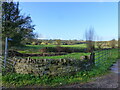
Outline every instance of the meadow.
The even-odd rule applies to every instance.
[[[14,49],[22,53],[40,53],[40,51],[39,50],[45,47],[56,47],[56,45],[27,45],[23,47],[16,47],[18,48],[14,47],[11,49]],[[61,47],[65,47],[78,48],[86,48],[86,44],[77,44],[75,45],[60,45]]]
[[[104,57],[98,58],[97,54],[107,52],[103,50],[97,51],[95,51],[96,56],[95,57],[95,61],[96,65],[90,70],[86,71],[87,70],[80,71],[73,75],[60,76],[50,77],[45,75],[41,77],[39,76],[35,76],[31,74],[22,74],[12,73],[8,73],[2,76],[2,82],[5,87],[22,87],[35,85],[41,87],[39,86],[50,87],[57,87],[63,85],[77,83],[85,83],[91,81],[93,77],[96,77],[109,73],[109,69],[112,64],[116,62],[118,57],[118,53],[117,49],[110,49],[109,52],[111,52],[111,56],[107,57],[105,61],[103,58]],[[20,48],[22,47],[17,47],[17,49],[16,50],[21,53],[30,53],[35,54],[33,53],[40,54],[41,52],[39,50],[44,47],[56,47],[56,45],[27,45],[27,46]],[[65,58],[69,58],[80,59],[80,56],[90,55],[90,53],[80,52],[75,52],[73,53],[68,53],[67,55],[53,56],[47,56],[35,57],[31,57],[29,58],[38,59],[54,59]],[[86,48],[86,45],[84,44],[79,44],[77,45],[61,45],[61,47],[80,48]]]
[[[22,48],[18,48],[18,52],[26,54],[40,54],[43,52],[40,52],[40,48],[41,49],[45,47],[56,47],[56,45],[25,45],[27,46],[21,49]],[[46,56],[36,57],[32,57],[30,58],[37,59],[59,59],[62,58],[60,59],[67,58],[71,58],[80,59],[80,56],[90,55],[90,53],[83,53],[79,52],[75,53],[76,52],[72,53],[68,53],[67,55],[53,56]],[[84,44],[77,44],[75,45],[59,45],[62,47],[66,47],[73,48],[82,49],[86,48],[86,45]],[[47,52],[50,53],[55,53],[53,52]]]
[[[44,76],[41,77],[32,75],[30,74],[25,74],[9,73],[7,74],[2,76],[2,84],[6,87],[18,87],[16,88],[20,87],[31,86],[29,87],[36,85],[34,86],[45,87],[57,87],[63,85],[69,84],[80,83],[84,83],[89,82],[93,80],[95,80],[91,78],[96,77],[110,73],[109,70],[110,66],[117,61],[117,57],[118,55],[117,50],[112,50],[110,51],[114,53],[114,54],[105,60],[103,59],[96,59],[96,61],[100,61],[101,63],[100,62],[98,66],[94,66],[91,70],[85,71],[87,70],[80,71],[73,75],[59,76],[54,77]]]

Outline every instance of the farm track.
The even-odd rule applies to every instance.
[[[95,78],[92,79],[96,79],[94,81],[83,84],[77,84],[69,85],[61,86],[58,88],[109,88],[107,89],[112,88],[118,88],[118,85],[119,81],[117,80],[120,80],[120,66],[118,68],[118,65],[120,65],[120,59],[119,61],[118,59],[117,63],[114,64],[111,68],[111,70],[109,74],[99,77]],[[120,90],[120,88],[118,89],[119,90]]]

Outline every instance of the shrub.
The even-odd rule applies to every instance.
[[[58,46],[54,48],[57,50],[55,51],[60,52],[64,52],[71,53],[73,51],[68,47],[62,47]]]
[[[47,51],[46,47],[41,49],[40,48],[40,52],[44,53],[45,52]]]
[[[56,51],[55,47],[45,47],[41,49],[40,48],[40,52],[44,52],[42,53],[47,52],[56,52]]]
[[[83,48],[77,48],[73,47],[75,48],[71,47],[63,47],[57,46],[55,47],[45,47],[41,49],[40,48],[40,52],[64,52],[68,53],[77,52],[85,52],[87,50]]]

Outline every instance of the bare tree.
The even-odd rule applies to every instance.
[[[94,28],[90,27],[92,28],[89,28],[89,30],[86,30],[85,34],[86,40],[87,49],[90,53],[91,52],[95,49],[94,41],[93,41],[95,36],[94,33]]]

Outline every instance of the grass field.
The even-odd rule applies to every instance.
[[[35,57],[31,57],[29,58],[36,59],[60,59],[61,58],[62,59],[67,58],[80,59],[80,56],[90,55],[90,53],[69,53],[71,54],[57,56],[47,56]]]
[[[41,53],[40,50],[41,48],[48,47],[56,47],[56,45],[27,45],[23,47],[17,47],[17,51],[21,53],[32,54],[40,54]],[[78,48],[86,48],[86,45],[84,44],[78,44],[74,45],[61,45],[61,47],[65,47]],[[14,48],[13,47],[13,49],[14,49]]]
[[[95,63],[96,61],[98,65],[95,65],[91,70],[85,71],[85,70],[77,72],[77,73],[73,75],[59,76],[52,77],[46,76],[38,77],[40,76],[35,76],[31,74],[23,74],[11,73],[7,73],[7,74],[2,76],[2,82],[5,87],[19,87],[30,86],[34,85],[41,86],[56,87],[62,85],[78,83],[84,83],[90,81],[92,77],[96,77],[102,75],[106,73],[108,73],[108,71],[111,65],[115,62],[116,62],[118,54],[117,49],[113,49],[108,51],[112,52],[111,53],[111,55],[105,60],[106,57],[102,57],[98,59],[96,59],[100,56],[95,56]],[[38,59],[60,59],[69,58],[80,59],[80,56],[89,55],[90,55],[90,53],[86,53],[78,52],[79,53],[73,52],[75,53],[70,53],[66,55],[56,56],[45,56],[35,57],[31,57],[29,58]],[[39,50],[44,47],[54,47],[57,45],[27,45],[27,46],[20,48],[22,47],[18,47],[17,50],[18,51],[22,53],[42,53]],[[63,47],[82,48],[86,48],[86,45],[84,44],[78,44],[76,45],[60,45]],[[100,54],[107,52],[104,50],[102,51],[95,51],[96,55],[100,53],[102,53]]]
[[[25,45],[31,48],[37,48],[50,47],[55,47],[57,45]],[[85,48],[86,46],[86,44],[78,44],[74,45],[59,45],[62,47],[74,47],[81,48]]]
[[[43,52],[40,52],[40,49],[44,47],[56,47],[56,45],[26,45],[26,46],[21,48],[21,47],[16,48],[19,49],[17,51],[21,53],[30,54],[40,54]],[[80,59],[81,56],[90,55],[90,53],[69,53],[71,54],[56,56],[45,56],[35,57],[31,57],[29,58],[36,59],[60,59],[61,57],[61,59],[65,58],[69,58]],[[86,44],[78,44],[74,45],[59,45],[62,47],[78,48],[82,49],[85,48],[86,48]],[[52,53],[51,51],[50,53]]]
[[[27,45],[27,46],[22,48],[18,48],[18,52],[28,54],[40,54],[41,53],[40,50],[41,48],[46,47],[56,47],[56,45]],[[35,57],[31,57],[29,58],[36,59],[60,59],[61,57],[61,59],[65,58],[69,58],[80,59],[80,56],[89,55],[91,54],[89,53],[69,53],[71,54],[56,56],[47,56]],[[86,48],[86,44],[77,44],[75,45],[61,45],[61,47],[65,47],[76,48]]]
[[[23,50],[36,49],[40,49],[44,47],[56,47],[58,45],[27,45],[23,47],[16,47],[18,48],[14,47],[18,50]],[[82,48],[86,48],[86,44],[77,44],[75,45],[59,45],[62,47],[73,47]],[[14,48],[13,47],[13,49],[14,49]]]
[[[29,53],[27,54],[32,53],[36,54],[34,53],[38,54],[41,53],[40,50],[41,49],[45,47],[56,47],[58,45],[27,45],[23,47],[13,47],[12,49],[19,51],[21,53]],[[87,48],[86,44],[78,44],[74,45],[59,45],[62,47],[66,47],[75,48],[82,49]],[[94,47],[97,48],[97,46]],[[108,46],[108,48],[109,48],[109,47]]]
[[[80,71],[73,75],[67,75],[63,77],[62,75],[62,77],[60,76],[53,77],[43,76],[42,77],[36,76],[29,74],[21,74],[13,73],[9,73],[3,76],[2,77],[2,82],[5,87],[23,87],[27,85],[28,86],[35,86],[33,85],[41,86],[56,87],[61,85],[72,84],[77,83],[81,84],[79,83],[84,83],[89,81],[93,79],[90,78],[95,77],[97,77],[104,74],[108,73],[110,71],[108,71],[111,65],[116,62],[118,55],[118,51],[116,50],[110,50],[111,54],[106,60],[102,59],[98,59],[96,60],[103,63],[99,63],[98,62],[99,66],[96,66],[91,69],[93,70],[87,71]],[[79,55],[79,52],[78,54],[75,53],[73,53],[73,55],[74,57],[74,54],[77,55]],[[105,51],[100,51],[100,53],[102,53]],[[80,55],[81,54],[83,53],[80,53]],[[96,53],[98,53],[97,51]]]

